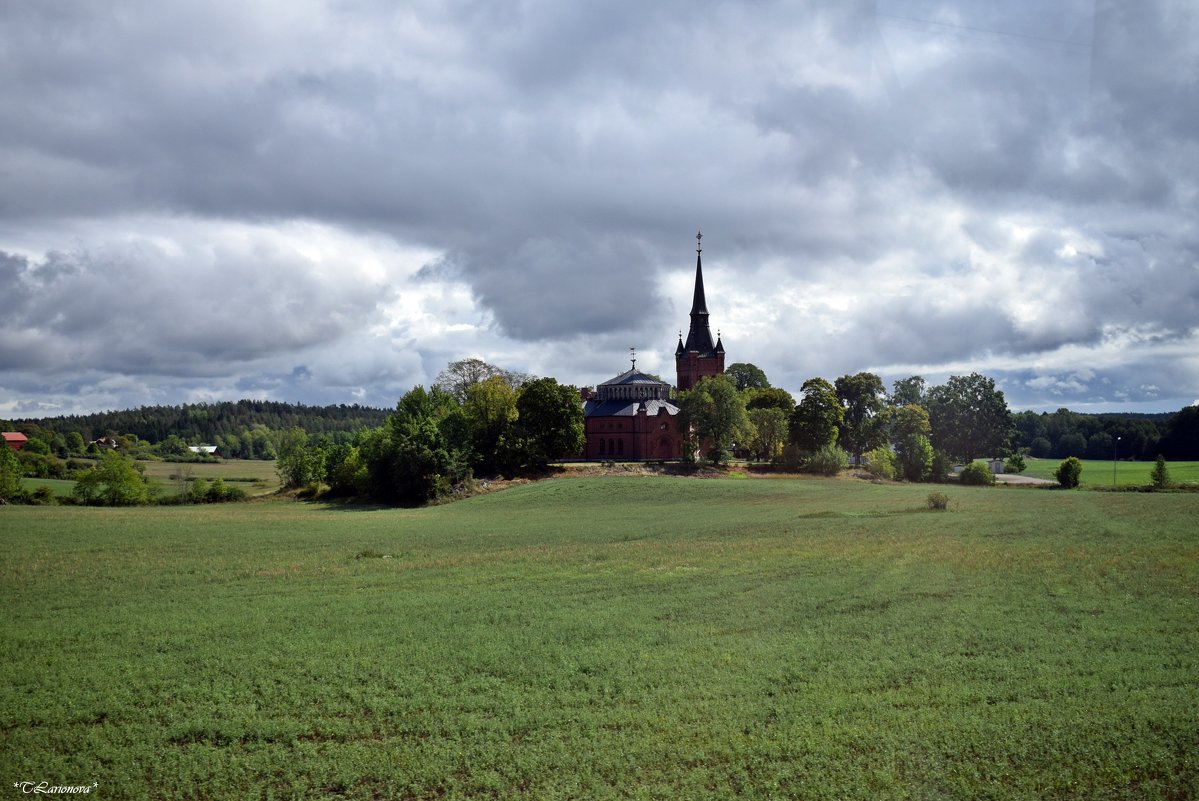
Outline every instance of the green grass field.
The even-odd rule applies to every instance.
[[[219,477],[232,486],[239,487],[249,495],[269,494],[279,489],[280,481],[275,469],[275,461],[249,460],[224,460],[211,463],[182,463],[151,461],[138,462],[145,468],[145,474],[157,488],[158,497],[166,497],[178,494],[180,483],[176,476],[191,474],[192,478],[209,480]],[[50,486],[56,496],[66,497],[72,494],[75,482],[70,480],[27,478],[22,480],[23,486],[31,492],[40,486]]]
[[[1117,486],[1144,486],[1150,484],[1150,475],[1155,462],[1119,461],[1115,463],[1114,479]],[[1082,460],[1083,468],[1080,479],[1080,487],[1113,487],[1113,462],[1100,460]],[[1199,461],[1166,463],[1172,482],[1179,483],[1199,484]],[[1061,459],[1036,459],[1026,457],[1026,470],[1021,474],[1056,481],[1054,473],[1061,463]]]
[[[1199,796],[1199,495],[1020,491],[950,486],[951,512],[925,511],[928,488],[847,480],[593,478],[549,480],[426,510],[393,510],[284,502],[165,508],[1,507],[0,779],[98,785],[99,798],[482,798],[1181,799]]]

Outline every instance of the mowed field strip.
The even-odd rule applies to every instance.
[[[880,485],[856,479],[558,478],[428,509],[387,509],[288,502],[127,509],[0,507],[3,688],[0,692],[0,780],[98,785],[97,798],[843,798],[1145,799],[1199,795],[1199,495]],[[950,493],[950,512],[924,509],[930,488]]]

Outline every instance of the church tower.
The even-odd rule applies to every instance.
[[[702,231],[697,236],[697,257],[695,285],[688,333],[685,344],[680,333],[676,354],[677,388],[681,391],[690,390],[701,378],[723,374],[725,366],[725,352],[719,336],[714,344],[710,329],[702,273]]]

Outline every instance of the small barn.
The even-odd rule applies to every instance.
[[[222,455],[218,446],[212,445],[201,445],[197,446],[189,446],[188,450],[192,453],[220,458]]]
[[[15,451],[20,451],[28,441],[27,436],[19,432],[3,432],[2,434],[5,444],[11,449]]]

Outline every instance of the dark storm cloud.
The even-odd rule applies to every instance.
[[[231,363],[252,361],[337,340],[372,315],[387,292],[384,288],[350,284],[334,288],[319,282],[295,264],[294,254],[226,252],[217,249],[207,258],[182,258],[146,243],[102,252],[51,253],[44,262],[34,263],[4,253],[0,263],[6,264],[5,286],[14,289],[0,328],[7,346],[0,348],[0,370],[41,368],[48,373],[89,368],[112,372],[183,376],[222,375]]]
[[[528,347],[531,359],[558,358],[544,371],[572,375],[583,345],[672,336],[688,299],[663,296],[662,277],[691,269],[690,231],[703,226],[713,253],[764,311],[785,296],[777,287],[815,282],[860,295],[841,315],[871,336],[825,336],[819,355],[745,342],[745,357],[781,359],[779,370],[852,372],[870,365],[942,363],[996,357],[1034,359],[1071,346],[1110,347],[1126,331],[1178,342],[1194,336],[1199,290],[1196,235],[1197,17],[1186,3],[979,3],[896,0],[697,6],[687,3],[298,2],[273,8],[231,2],[132,4],[13,3],[0,9],[0,251],[0,287],[19,302],[4,327],[0,369],[67,373],[95,363],[125,375],[231,375],[233,385],[308,392],[432,375],[464,349]],[[208,258],[199,242],[153,245],[154,231],[139,231],[133,247],[116,228],[155,215],[260,226],[309,219],[355,234],[387,233],[397,242],[440,254],[425,283],[464,281],[486,322],[426,334],[422,328],[366,336],[365,328],[387,329],[384,297],[357,272],[345,280],[295,252]],[[307,360],[307,351],[356,337],[354,357]],[[1195,392],[1199,376],[1187,369],[1170,373],[1171,392]],[[25,242],[22,229],[55,230],[63,231]],[[288,372],[302,363],[312,371],[307,383]],[[82,220],[88,239],[71,241]]]

